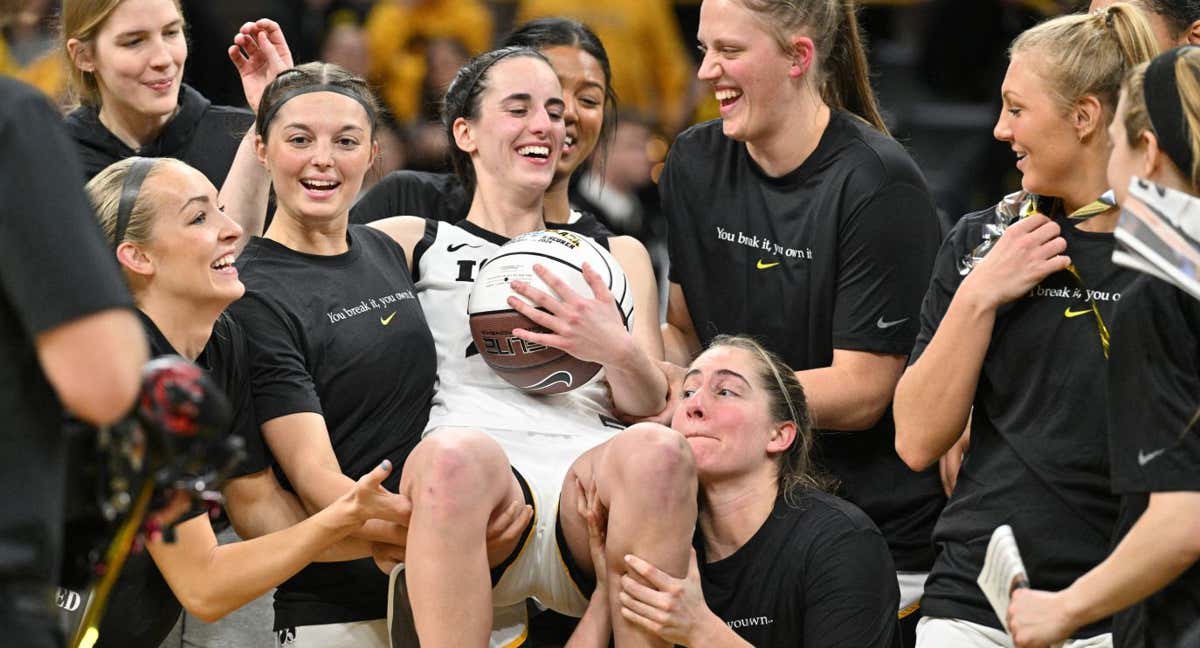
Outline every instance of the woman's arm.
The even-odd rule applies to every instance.
[[[681,285],[672,281],[669,287],[666,322],[661,327],[665,350],[665,359],[678,366],[685,367],[701,352],[701,345],[692,320]]]
[[[279,25],[268,18],[243,24],[227,52],[241,78],[247,104],[256,114],[263,90],[281,72],[293,67],[292,55]],[[225,211],[244,228],[243,236],[238,245],[239,252],[249,237],[262,235],[268,203],[270,177],[258,160],[255,149],[255,130],[253,123],[242,139],[220,191],[219,200]]]
[[[1109,557],[1064,590],[1054,593],[1025,589],[1015,591],[1008,611],[1009,628],[1017,646],[1024,648],[1049,645],[1068,638],[1077,628],[1102,619],[1143,600],[1166,586],[1200,560],[1200,492],[1157,492],[1150,495],[1148,507]]]
[[[399,495],[387,491],[380,485],[393,468],[387,461],[357,481],[351,491],[336,499],[329,507],[291,527],[262,537],[219,546],[207,516],[198,516],[177,526],[175,542],[167,543],[157,536],[147,543],[148,550],[173,592],[188,611],[206,621],[216,620],[266,592],[296,573],[323,550],[357,529],[369,518],[393,516],[402,503]]]
[[[396,216],[373,221],[367,225],[387,234],[400,245],[404,250],[410,273],[412,272],[414,261],[413,257],[416,245],[424,235],[426,223],[425,219],[412,216]]]
[[[1043,215],[1033,215],[1015,223],[1007,229],[996,245],[960,284],[928,345],[918,359],[904,373],[897,386],[894,403],[897,453],[913,470],[922,470],[937,461],[960,437],[966,425],[984,358],[988,348],[998,308],[1023,296],[1046,276],[1065,269],[1071,260],[1062,253],[1067,249],[1058,225]]]

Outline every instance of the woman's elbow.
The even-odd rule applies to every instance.
[[[230,605],[228,598],[220,596],[209,588],[201,587],[180,597],[180,602],[183,608],[190,614],[207,623],[212,623],[221,619],[238,607]]]

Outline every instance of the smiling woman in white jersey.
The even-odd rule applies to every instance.
[[[645,249],[630,239],[611,239],[608,244],[634,289],[634,328],[627,332],[612,299],[593,273],[585,273],[598,296],[583,298],[542,272],[561,300],[521,287],[517,289],[550,312],[546,316],[515,299],[510,302],[552,333],[520,333],[526,339],[555,346],[604,366],[605,380],[552,398],[519,393],[492,372],[471,349],[466,307],[472,276],[461,277],[463,264],[473,268],[510,237],[543,228],[543,198],[555,175],[564,136],[562,87],[544,56],[532,49],[508,48],[476,57],[460,71],[447,93],[443,115],[457,170],[474,193],[467,219],[454,226],[410,217],[375,222],[412,252],[418,293],[436,335],[439,382],[427,432],[405,468],[400,490],[413,498],[414,512],[408,536],[406,576],[418,635],[428,645],[480,645],[486,640],[493,604],[512,604],[532,595],[554,610],[579,617],[587,610],[593,564],[588,548],[586,527],[574,504],[579,494],[575,476],[598,485],[599,496],[611,511],[607,531],[610,556],[641,549],[657,555],[667,569],[681,576],[686,566],[687,544],[695,518],[695,478],[689,450],[679,434],[645,428],[613,429],[615,408],[632,415],[652,415],[664,406],[667,381],[653,360],[662,356],[653,279]],[[532,501],[536,512],[526,537],[512,543],[512,557],[489,578],[482,534],[487,518],[515,498]],[[595,629],[606,636],[609,623],[620,645],[665,645],[662,641],[613,614],[616,592],[591,597],[589,618],[576,635]],[[609,559],[609,583],[626,572],[620,561]]]

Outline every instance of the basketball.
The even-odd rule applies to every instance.
[[[599,274],[612,294],[627,329],[632,325],[633,299],[625,274],[609,252],[589,238],[562,230],[541,230],[516,237],[504,245],[481,268],[475,280],[468,302],[471,333],[477,349],[487,364],[507,382],[529,393],[550,395],[566,392],[592,381],[601,368],[599,364],[580,360],[561,350],[525,341],[513,335],[513,329],[520,328],[541,332],[546,330],[508,306],[509,295],[524,299],[510,288],[511,281],[519,280],[553,296],[554,291],[534,273],[533,264],[541,264],[561,279],[576,293],[589,298],[593,293],[582,273],[583,264],[587,263]]]

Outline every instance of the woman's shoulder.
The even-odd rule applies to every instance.
[[[777,501],[773,515],[789,520],[794,527],[807,530],[804,534],[796,533],[797,538],[806,536],[810,538],[829,537],[863,533],[882,537],[881,533],[873,521],[856,505],[836,495],[810,489],[801,489],[793,493],[791,497],[781,498]]]
[[[833,111],[831,118],[831,141],[828,149],[831,154],[851,163],[849,167],[851,175],[863,181],[883,187],[895,184],[913,185],[927,191],[927,184],[923,175],[916,163],[902,144],[855,115],[842,111]]]
[[[713,153],[728,149],[732,150],[738,143],[726,136],[722,128],[722,120],[718,118],[696,124],[688,128],[678,135],[671,147],[672,154],[678,151],[682,153],[698,151]]]

